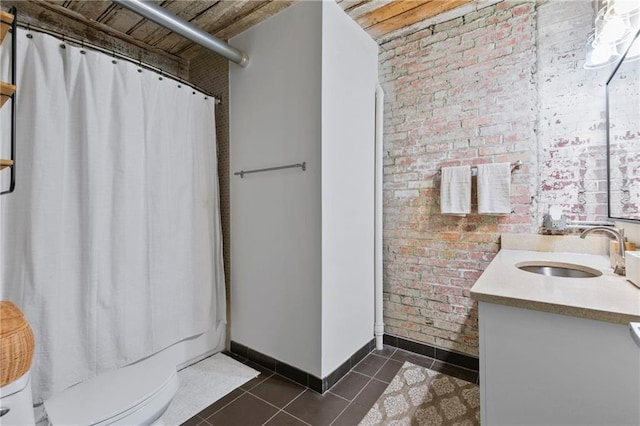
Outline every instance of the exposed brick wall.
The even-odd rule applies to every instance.
[[[552,1],[541,4],[538,8],[538,76],[539,104],[539,149],[541,173],[538,202],[538,211],[541,216],[552,205],[561,206],[571,220],[603,220],[607,218],[606,170],[605,83],[613,68],[608,67],[596,70],[584,70],[586,40],[593,29],[596,6],[593,1]]]
[[[216,124],[218,156],[218,171],[220,194],[220,204],[223,240],[223,251],[225,275],[225,283],[227,299],[227,316],[229,320],[227,324],[227,347],[228,349],[230,335],[229,330],[231,318],[229,309],[230,281],[230,211],[229,176],[229,62],[219,55],[203,50],[203,52],[190,61],[190,69],[189,81],[207,91],[219,97],[221,102],[216,108]]]
[[[586,40],[593,27],[597,3],[591,0],[569,1],[503,2],[381,45],[380,76],[387,95],[385,106],[385,332],[474,355],[478,352],[477,311],[468,291],[499,249],[500,232],[537,232],[543,214],[553,205],[560,205],[572,220],[604,220],[607,216],[606,173],[605,84],[614,67],[592,70],[584,70]],[[462,218],[443,216],[439,213],[439,182],[433,175],[440,166],[519,160],[525,163],[524,169],[513,173],[512,203],[515,213],[504,217],[477,216],[472,205],[472,214]],[[622,207],[633,210],[633,199]],[[633,167],[626,156],[623,168]]]
[[[385,91],[384,248],[385,275],[384,300],[386,332],[473,355],[478,353],[477,307],[470,298],[469,290],[498,251],[499,234],[503,232],[530,232],[535,230],[535,212],[531,202],[537,183],[536,175],[537,151],[535,129],[537,117],[536,48],[536,11],[534,2],[503,2],[381,45],[380,79]],[[434,175],[441,166],[522,160],[525,166],[513,174],[511,199],[514,213],[507,216],[478,216],[475,199],[472,205],[472,214],[463,218],[440,215],[439,181]]]
[[[610,196],[612,216],[616,217],[640,219],[640,122],[639,111],[640,89],[640,68],[636,62],[625,62],[618,70],[608,86],[610,118],[609,126],[610,150],[610,171],[611,187]],[[640,43],[639,39],[636,43]]]

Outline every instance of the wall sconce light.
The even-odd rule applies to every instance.
[[[595,43],[595,35],[593,34],[589,36],[587,46],[586,61],[584,65],[584,69],[596,69],[608,66],[617,62],[621,55],[618,52],[615,43]]]
[[[627,49],[633,37],[640,28],[640,0],[607,0],[604,7],[598,12],[594,24],[594,33],[589,37],[586,48],[586,59],[584,69],[594,69],[606,67],[615,63]]]

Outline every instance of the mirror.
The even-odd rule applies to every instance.
[[[608,214],[610,218],[619,220],[640,221],[640,43],[639,32],[632,41],[627,51],[607,82],[606,88],[607,114],[607,156],[608,178]]]

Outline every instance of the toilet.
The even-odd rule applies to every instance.
[[[169,351],[161,351],[153,356],[131,365],[113,370],[73,386],[44,401],[44,417],[41,405],[38,409],[38,425],[47,424],[56,426],[69,425],[112,425],[143,426],[161,424],[161,417],[169,406],[178,388],[178,381],[175,361]],[[0,316],[2,318],[0,364],[0,426],[18,425],[23,426],[35,425],[30,369],[34,351],[34,341],[33,334],[21,310],[11,301],[0,301]]]
[[[30,375],[28,370],[25,374],[12,382],[0,388],[0,425],[34,425],[34,413],[32,405],[32,397]]]
[[[171,402],[178,387],[176,366],[161,357],[156,356],[135,364],[106,373],[71,387],[45,401],[44,410],[50,425],[114,425],[141,426],[162,424],[160,418]],[[0,389],[0,408],[7,410],[0,420],[1,425],[34,425],[34,418],[29,371],[17,380]]]
[[[44,406],[50,425],[129,425],[138,425],[143,426],[156,424],[171,402],[178,387],[176,366],[159,357],[153,357],[142,362],[106,373],[72,387],[45,401]]]

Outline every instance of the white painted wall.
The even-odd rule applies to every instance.
[[[246,69],[231,65],[230,73],[230,172],[306,161],[308,169],[303,173],[298,169],[231,177],[231,339],[319,377],[325,377],[373,338],[373,285],[374,104],[377,75],[377,45],[333,2],[303,1],[231,40],[232,45],[247,51],[251,61]]]
[[[360,348],[371,340],[374,320],[374,231],[375,89],[377,81],[378,46],[334,1],[324,3],[322,18],[322,211],[322,377],[328,375]]]
[[[230,64],[230,172],[235,172],[307,161],[307,172],[294,169],[249,175],[242,178],[231,175],[231,339],[315,375],[320,375],[321,343],[321,199],[320,195],[321,163],[321,2],[301,2],[231,40],[231,44],[248,52],[251,61],[246,69]]]

